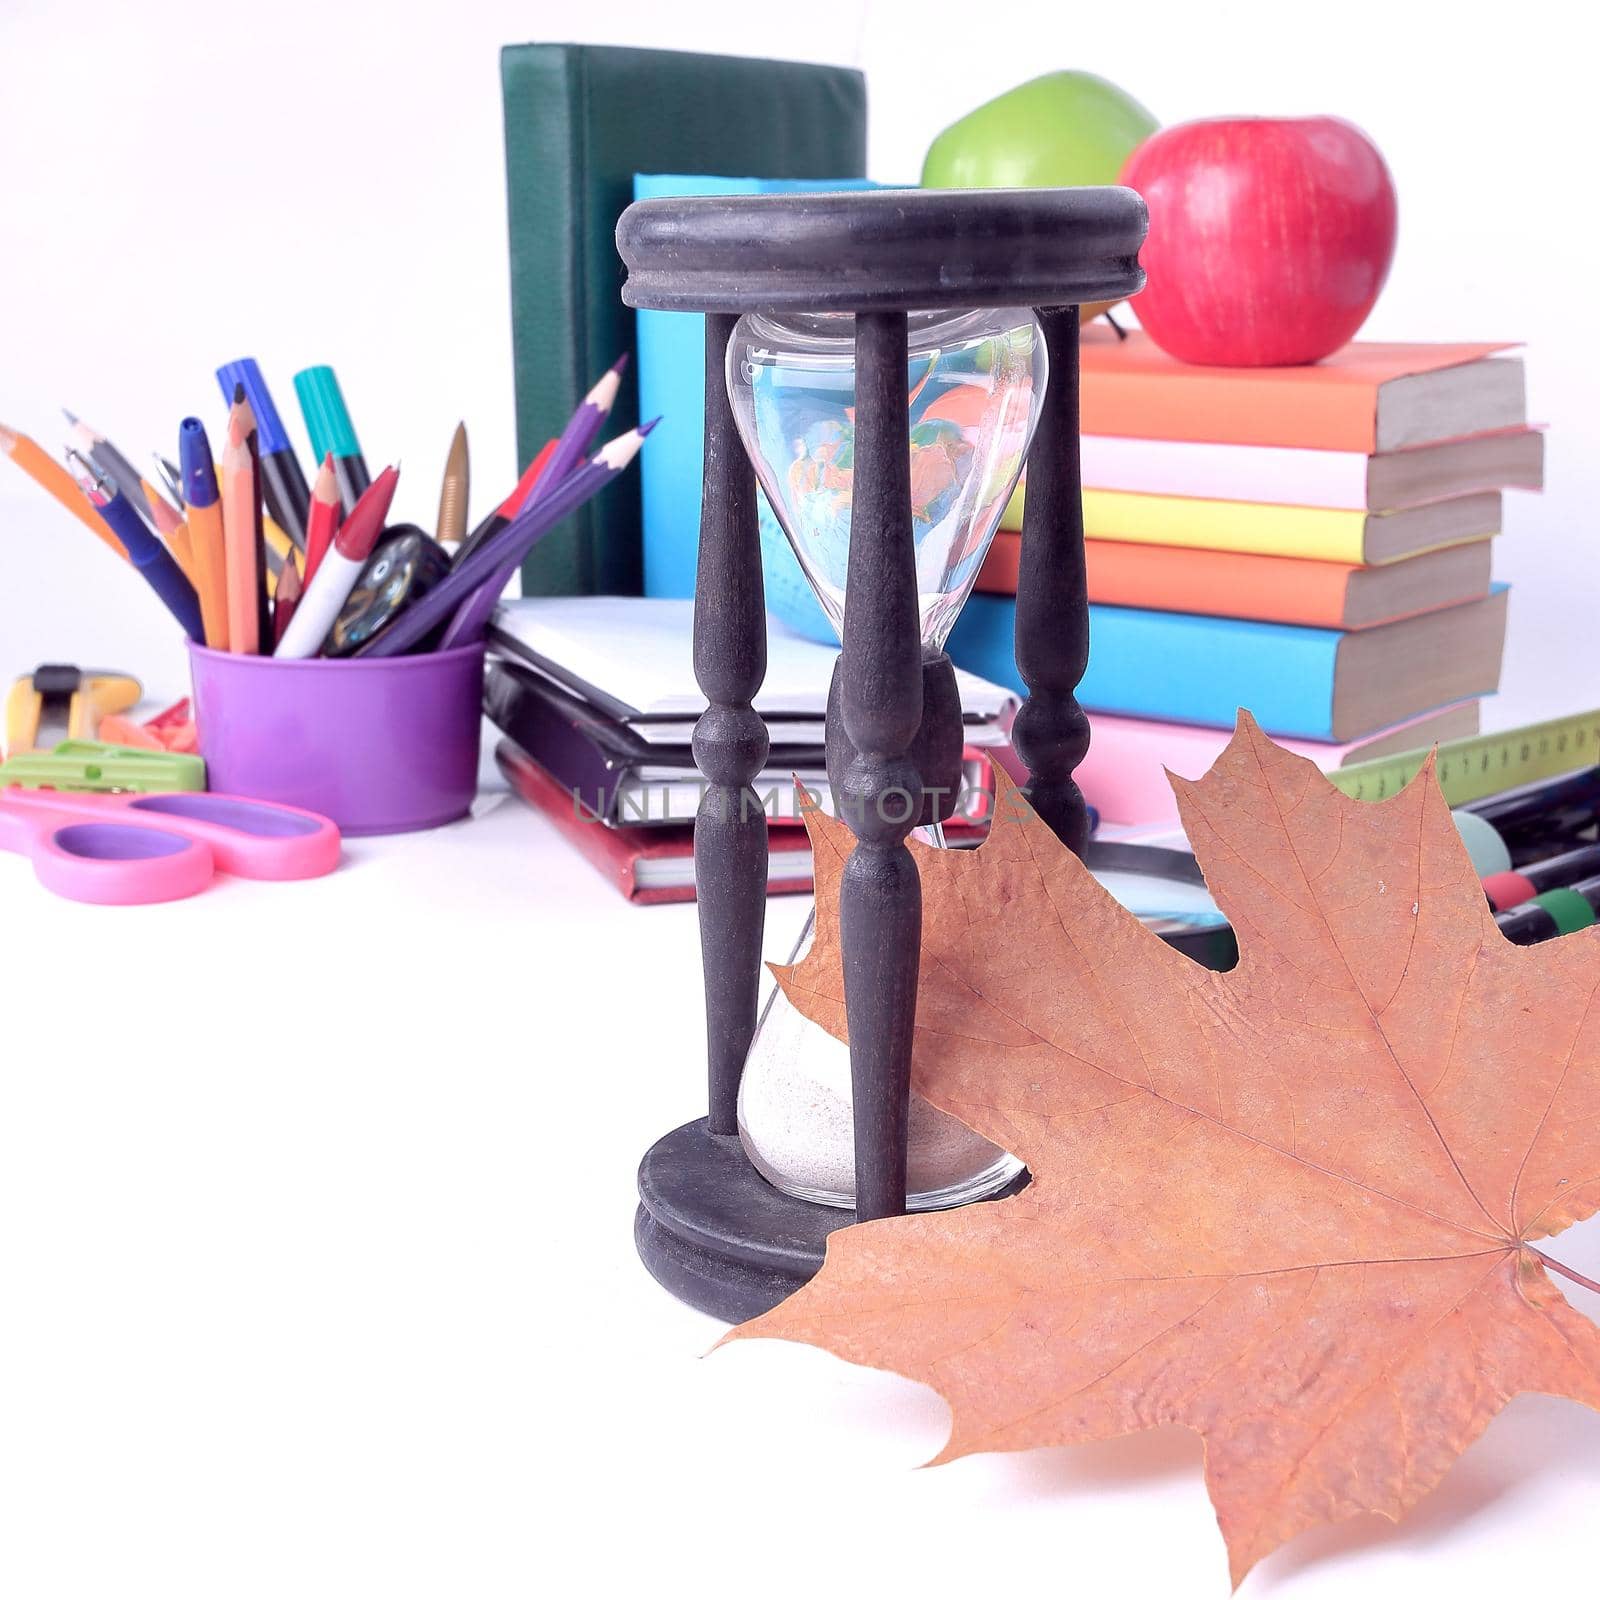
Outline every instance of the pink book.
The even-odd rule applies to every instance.
[[[1195,780],[1206,772],[1232,736],[1229,730],[1092,713],[1090,751],[1075,773],[1081,790],[1105,822],[1124,825],[1178,821],[1176,803],[1164,769]],[[1338,744],[1286,738],[1276,742],[1327,770],[1478,733],[1479,703],[1473,700],[1451,705],[1397,725],[1355,743]]]

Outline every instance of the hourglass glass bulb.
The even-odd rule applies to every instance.
[[[1031,309],[1009,309],[913,313],[908,318],[908,444],[920,622],[924,645],[941,648],[978,574],[1005,506],[1015,488],[1036,424],[1048,374],[1042,332]],[[808,580],[836,632],[842,635],[854,474],[855,380],[854,318],[843,313],[748,314],[739,320],[728,348],[727,383],[736,424],[766,495]]]

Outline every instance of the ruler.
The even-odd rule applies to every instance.
[[[1448,742],[1438,746],[1437,774],[1446,800],[1452,808],[1524,785],[1600,764],[1600,708],[1530,726]],[[1326,774],[1338,790],[1355,799],[1377,801],[1396,793],[1417,774],[1429,751],[1422,749],[1341,767]]]

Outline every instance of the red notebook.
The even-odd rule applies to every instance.
[[[693,823],[611,828],[576,809],[573,795],[510,740],[502,740],[496,747],[496,762],[517,794],[548,819],[579,852],[632,903],[645,904],[694,901]],[[770,830],[768,894],[808,892],[812,889],[812,856],[804,832],[794,828]]]
[[[649,904],[694,901],[693,823],[626,827],[606,826],[575,806],[574,795],[511,740],[501,740],[496,747],[496,761],[516,794],[546,817],[579,852],[633,904]],[[804,831],[791,825],[769,828],[768,894],[809,892],[813,889],[811,852]],[[946,836],[953,843],[976,843],[987,830],[985,825],[946,824]],[[986,813],[992,793],[992,773],[985,762],[988,783],[975,809]]]

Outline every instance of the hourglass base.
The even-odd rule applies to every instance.
[[[737,1135],[713,1135],[702,1119],[669,1132],[647,1151],[639,1170],[640,1205],[635,1218],[634,1238],[642,1261],[655,1279],[678,1299],[724,1322],[739,1323],[769,1310],[809,1280],[821,1267],[828,1234],[853,1222],[853,1212],[792,1198],[773,1187],[754,1170]],[[992,1199],[1019,1192],[1029,1181],[1025,1170]]]

